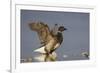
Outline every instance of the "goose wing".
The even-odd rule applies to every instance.
[[[49,28],[48,25],[42,22],[32,22],[34,23],[30,23],[29,26],[32,31],[36,31],[42,44],[45,44],[49,42],[53,37],[52,36]]]
[[[54,36],[56,36],[58,32],[58,27],[59,29],[58,24],[55,24],[53,29],[51,30],[51,34]]]

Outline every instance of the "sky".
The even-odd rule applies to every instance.
[[[76,60],[86,60],[87,58],[81,55],[83,51],[84,52],[90,53],[89,52],[89,13],[71,12],[62,12],[48,11],[44,11],[28,10],[21,10],[21,59],[29,58],[30,57],[34,57],[35,55],[36,54],[32,51],[34,50],[41,46],[40,41],[36,32],[30,30],[29,26],[27,25],[32,22],[41,21],[48,24],[49,27],[52,28],[54,27],[54,24],[58,24],[60,26],[62,25],[68,29],[68,30],[63,32],[63,38],[64,38],[63,42],[60,47],[56,50],[57,56],[57,60],[59,61]]]

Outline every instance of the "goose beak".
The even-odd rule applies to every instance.
[[[66,28],[64,28],[64,30],[69,30]]]

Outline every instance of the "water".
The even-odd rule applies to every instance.
[[[47,23],[51,30],[53,26],[54,28],[54,24],[56,24],[56,22],[59,26],[61,25],[65,26],[68,30],[63,33],[63,42],[59,48],[55,51],[57,55],[56,58],[53,58],[54,61],[68,61],[72,60],[70,61],[79,60],[89,60],[89,57],[87,57],[81,54],[84,52],[85,52],[89,55],[90,48],[89,45],[90,44],[89,41],[90,37],[89,39],[89,13],[73,12],[56,12],[44,11],[28,10],[21,10],[21,53],[20,51],[21,55],[21,62],[42,62],[34,59],[34,58],[38,57],[38,59],[42,57],[42,60],[48,60],[46,61],[51,60],[53,59],[51,58],[55,56],[48,56],[41,54],[34,53],[34,49],[35,50],[41,46],[40,41],[36,32],[30,30],[28,24],[29,23],[36,21],[41,21],[45,23]]]

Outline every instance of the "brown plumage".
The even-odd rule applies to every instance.
[[[62,26],[61,25],[58,29],[58,25],[56,23],[54,29],[50,30],[50,29],[46,23],[40,22],[32,22],[34,23],[30,23],[29,26],[31,30],[36,31],[38,35],[42,45],[45,45],[39,48],[40,49],[40,53],[52,53],[55,49],[59,47],[63,40],[62,32],[67,29],[65,28]],[[39,51],[38,48],[37,50]],[[42,52],[43,51],[45,52]]]

